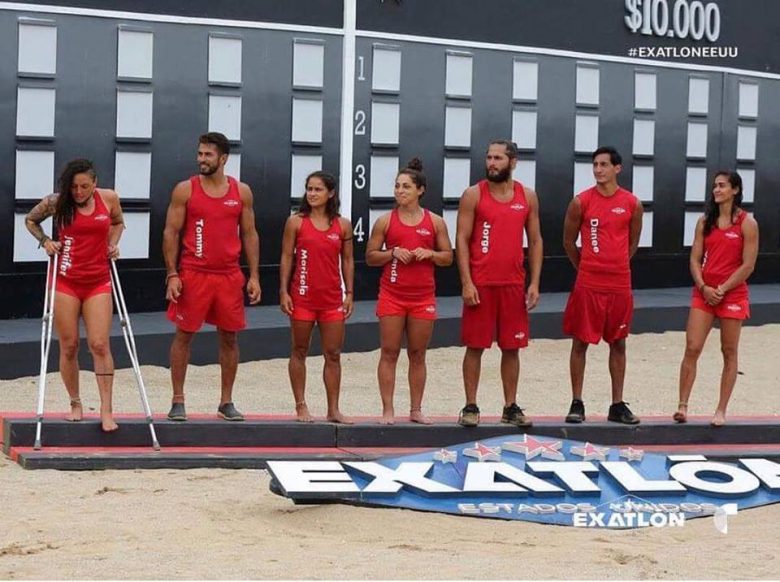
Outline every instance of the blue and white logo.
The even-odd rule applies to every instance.
[[[726,534],[728,516],[746,508],[780,502],[780,464],[763,458],[743,458],[736,464],[711,461],[700,455],[659,455],[628,447],[613,447],[526,435],[512,435],[458,445],[422,453],[373,461],[269,461],[273,491],[299,502],[342,501],[353,504],[405,508],[462,515],[520,520],[584,527],[622,528],[679,526],[692,517],[713,516],[717,529]]]

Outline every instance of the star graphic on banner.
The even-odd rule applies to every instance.
[[[573,446],[570,450],[571,454],[581,456],[586,461],[595,460],[606,461],[606,456],[610,449],[606,447],[597,447],[588,442],[586,442],[584,446]]]
[[[442,449],[433,453],[433,459],[442,463],[443,464],[452,463],[454,464],[457,460],[457,451],[449,450],[442,448]]]
[[[466,456],[476,458],[479,462],[488,461],[501,461],[500,451],[500,447],[488,447],[476,441],[474,448],[467,448],[463,449],[463,455]]]
[[[644,455],[644,451],[639,449],[635,449],[630,446],[624,449],[620,449],[619,454],[619,458],[625,458],[628,462],[637,461],[641,462]]]
[[[516,441],[506,442],[501,445],[501,450],[523,454],[527,461],[541,455],[541,457],[546,459],[564,461],[564,455],[560,450],[562,446],[562,441],[547,441],[539,440],[529,435],[525,434],[522,441]]]

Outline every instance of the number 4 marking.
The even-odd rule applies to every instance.
[[[363,229],[363,219],[361,216],[356,223],[353,232],[353,234],[357,241],[361,243],[364,241],[364,237],[365,233]]]

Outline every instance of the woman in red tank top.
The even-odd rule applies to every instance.
[[[379,218],[374,226],[366,251],[366,265],[383,267],[376,313],[379,318],[381,353],[378,369],[378,378],[383,409],[382,424],[394,424],[394,396],[396,368],[404,333],[407,338],[407,354],[409,359],[410,421],[426,424],[432,423],[422,412],[422,401],[426,378],[426,352],[436,317],[434,266],[450,266],[453,261],[453,252],[444,219],[420,207],[420,199],[424,193],[427,185],[420,160],[415,157],[396,177],[394,193],[397,204],[395,209]]]
[[[345,335],[345,320],[352,315],[354,268],[351,222],[338,214],[339,200],[336,190],[336,179],[328,173],[317,171],[306,178],[306,192],[302,200],[300,211],[287,220],[284,231],[280,267],[280,306],[282,311],[290,317],[292,345],[288,368],[295,404],[297,420],[308,423],[313,420],[305,400],[306,362],[315,321],[319,329],[324,362],[323,375],[327,401],[327,420],[331,422],[351,423],[339,410],[341,374],[340,355]]]
[[[696,376],[698,359],[716,317],[720,322],[721,348],[724,362],[721,377],[719,401],[711,425],[716,428],[724,425],[726,410],[736,381],[738,366],[738,346],[742,323],[750,315],[746,280],[754,269],[758,248],[758,227],[755,219],[741,208],[743,194],[741,177],[736,172],[719,171],[715,176],[712,192],[705,205],[705,213],[698,221],[690,256],[690,270],[695,284],[686,331],[686,349],[680,368],[678,409],[672,417],[677,423],[687,422],[688,401]]]
[[[119,257],[118,243],[124,228],[122,212],[117,193],[111,190],[97,189],[96,171],[89,160],[77,159],[67,164],[59,179],[59,192],[45,197],[26,217],[27,228],[49,255],[59,254],[59,262],[54,305],[54,324],[59,339],[60,353],[59,359],[60,373],[70,398],[70,412],[65,419],[72,421],[81,421],[84,410],[80,398],[78,357],[79,339],[79,315],[83,316],[100,396],[101,430],[111,432],[118,428],[112,413],[112,393],[114,366],[109,343],[109,336],[112,319],[112,305],[109,260]],[[49,216],[53,217],[57,234],[56,242],[46,236],[40,224]]]

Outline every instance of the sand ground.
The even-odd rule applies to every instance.
[[[0,457],[0,578],[354,578],[358,579],[461,578],[696,578],[777,578],[779,566],[780,505],[744,511],[730,520],[728,535],[719,534],[708,517],[688,522],[683,528],[624,531],[591,530],[420,513],[405,510],[360,508],[340,505],[297,506],[268,492],[268,476],[264,471],[188,470],[70,472],[25,470]],[[677,402],[677,374],[684,343],[683,333],[633,335],[629,341],[626,399],[639,415],[671,414]],[[729,413],[780,415],[780,361],[777,356],[780,324],[744,328],[741,346],[739,378]],[[522,355],[520,402],[529,415],[564,415],[569,404],[567,340],[537,340]],[[292,413],[285,359],[241,364],[236,384],[235,401],[244,412]],[[429,381],[424,405],[428,414],[454,415],[463,404],[460,376],[461,348],[448,348],[429,351]],[[377,415],[380,407],[375,375],[378,352],[343,355],[342,411],[351,415]],[[691,401],[691,414],[711,415],[716,402],[720,360],[716,329],[700,361],[699,376]],[[610,399],[605,346],[592,347],[586,375],[585,400],[588,413],[605,414]],[[215,412],[218,397],[218,366],[191,367],[187,381],[188,412]],[[33,411],[36,405],[36,378],[0,381],[0,411]],[[497,349],[485,354],[479,401],[484,414],[499,414],[501,404]],[[154,412],[166,412],[170,398],[168,372],[163,368],[142,368]],[[118,370],[114,409],[119,413],[140,411],[131,371]],[[321,361],[310,360],[308,401],[314,415],[324,415],[324,392],[320,383]],[[46,408],[55,415],[68,403],[59,376],[51,373]],[[97,408],[97,396],[92,374],[82,373],[82,398],[88,408]],[[403,360],[399,368],[396,409],[399,414],[409,409]]]

